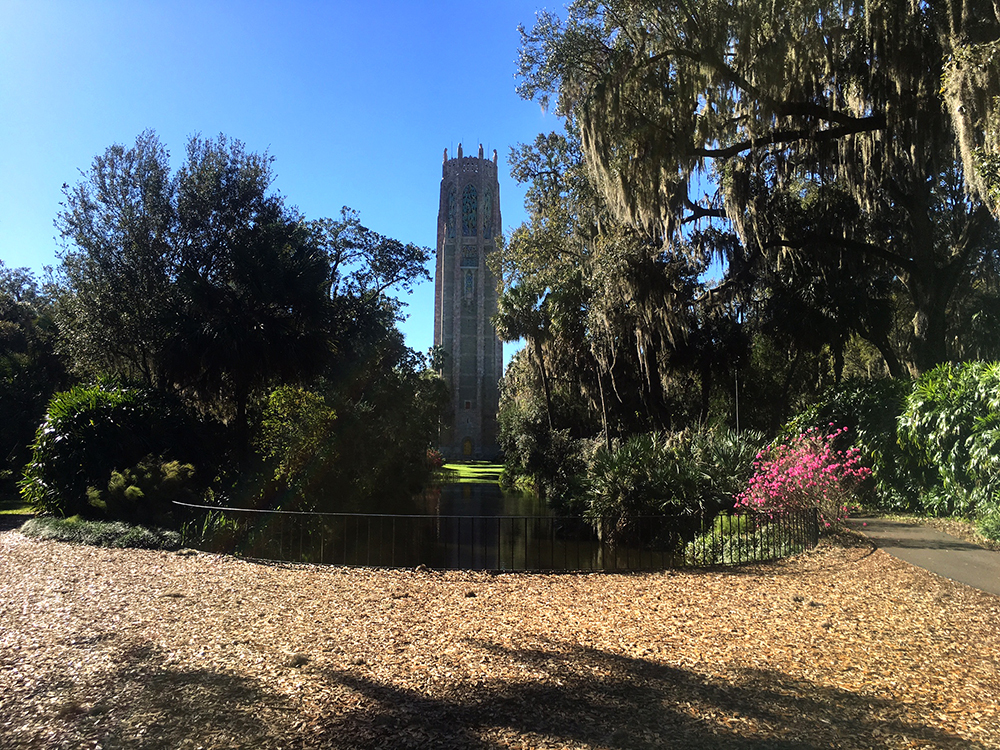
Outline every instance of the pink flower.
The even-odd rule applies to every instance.
[[[810,506],[818,507],[827,529],[834,522],[847,517],[849,507],[853,502],[853,490],[857,483],[871,476],[871,470],[861,465],[858,459],[860,451],[855,447],[845,452],[833,450],[832,443],[837,436],[846,432],[847,428],[834,429],[825,435],[812,428],[783,444],[773,445],[759,454],[754,464],[755,473],[737,500],[741,507],[758,507],[772,515]]]

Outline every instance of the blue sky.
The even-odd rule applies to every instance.
[[[4,0],[0,13],[0,258],[8,267],[55,265],[58,247],[53,226],[63,183],[74,183],[96,155],[113,143],[132,144],[142,130],[153,128],[178,162],[190,134],[226,135],[274,156],[275,188],[308,217],[336,216],[344,204],[358,210],[364,223],[382,234],[434,248],[443,148],[453,155],[460,141],[468,154],[482,146],[501,155],[501,205],[506,232],[524,220],[523,189],[509,178],[506,160],[510,147],[562,126],[555,117],[516,96],[514,75],[519,22],[530,28],[537,9],[561,10],[561,5],[538,0],[489,2],[262,2],[159,0]],[[424,352],[432,343],[433,284],[427,283],[406,298],[408,318],[402,326],[410,346]]]

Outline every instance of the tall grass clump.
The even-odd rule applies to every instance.
[[[30,519],[21,526],[20,531],[27,536],[40,539],[53,540],[104,547],[176,550],[181,546],[181,537],[178,532],[156,528],[132,525],[121,522],[106,522],[85,520],[77,515],[67,518],[42,517]]]

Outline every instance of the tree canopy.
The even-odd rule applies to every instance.
[[[65,201],[56,222],[65,243],[62,255],[62,326],[66,350],[81,374],[109,374],[184,393],[226,419],[245,420],[248,398],[275,382],[298,382],[320,372],[339,343],[338,298],[364,296],[380,304],[390,286],[407,287],[426,275],[427,250],[387,238],[363,226],[355,212],[345,208],[340,219],[306,220],[272,190],[271,156],[247,151],[241,142],[225,138],[190,138],[182,167],[172,175],[167,150],[152,131],[146,131],[130,149],[116,144],[97,157],[78,185],[64,187]]]
[[[720,297],[745,292],[760,276],[807,264],[829,292],[850,269],[871,268],[871,283],[886,274],[910,316],[909,333],[901,351],[890,351],[883,332],[872,328],[872,311],[842,308],[835,316],[882,349],[892,370],[898,357],[916,374],[945,359],[957,289],[976,285],[978,272],[992,267],[998,244],[996,220],[990,213],[991,192],[982,178],[996,145],[989,114],[1000,91],[995,68],[980,70],[1000,39],[1000,18],[995,5],[983,0],[917,3],[900,0],[837,3],[809,0],[777,4],[699,0],[693,3],[605,2],[573,2],[565,22],[545,12],[523,37],[519,67],[522,95],[551,103],[578,128],[588,172],[615,216],[678,252],[721,259],[729,275],[716,291]],[[721,240],[718,231],[732,233],[737,241]]]
[[[18,469],[27,462],[29,445],[52,392],[67,382],[65,368],[55,351],[55,331],[52,301],[30,271],[24,268],[9,268],[0,260],[0,494],[11,490]]]
[[[251,151],[234,139],[191,137],[178,169],[172,171],[168,151],[153,131],[145,131],[132,146],[115,144],[97,156],[76,185],[63,185],[65,199],[55,221],[63,242],[52,299],[59,349],[75,376],[99,384],[81,389],[84,402],[97,392],[128,395],[131,385],[185,405],[205,433],[218,436],[218,455],[198,457],[221,482],[216,489],[238,501],[316,507],[339,501],[363,502],[381,488],[410,493],[426,474],[426,449],[433,443],[443,384],[425,370],[421,356],[406,347],[397,326],[402,304],[393,296],[427,277],[428,249],[387,237],[363,225],[357,212],[345,207],[338,218],[306,219],[273,189],[272,156]],[[122,477],[159,471],[177,456],[151,455],[134,466],[114,466]],[[321,441],[324,466],[302,464],[302,442],[309,447]],[[13,274],[3,274],[4,290],[29,288]],[[121,436],[115,424],[101,425],[112,444]],[[35,474],[43,476],[50,460],[37,460]],[[323,496],[302,496],[309,489],[323,488]],[[94,498],[104,492],[99,476]],[[85,503],[78,497],[57,502]]]

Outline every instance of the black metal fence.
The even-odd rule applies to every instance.
[[[753,514],[723,514],[710,519],[695,515],[634,517],[626,519],[587,519],[557,516],[488,516],[315,513],[217,508],[182,504],[193,516],[182,528],[184,545],[260,559],[355,566],[412,567],[423,564],[431,568],[509,571],[632,571],[698,566],[737,565],[781,558],[815,546],[818,539],[818,517],[815,509],[772,516]]]

